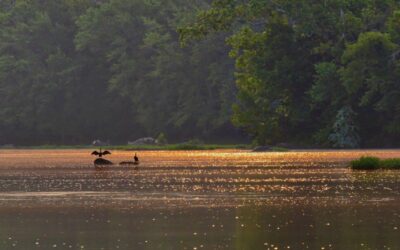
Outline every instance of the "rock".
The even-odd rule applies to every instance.
[[[114,164],[110,161],[102,158],[98,158],[94,161],[94,165],[97,166],[109,165],[113,165]]]
[[[108,146],[111,144],[108,142],[104,142],[98,139],[97,139],[93,141],[92,144],[94,146]]]
[[[269,146],[258,146],[256,147],[251,151],[256,152],[268,152],[272,151],[272,148]]]
[[[136,140],[132,142],[128,142],[128,145],[156,145],[157,143],[156,139],[155,139],[151,137],[143,137],[145,138],[141,138]]]

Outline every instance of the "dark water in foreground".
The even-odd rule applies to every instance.
[[[393,150],[379,151],[324,151],[273,153],[252,153],[241,151],[157,152],[140,152],[141,164],[138,170],[127,167],[114,166],[107,170],[97,171],[93,168],[89,150],[34,150],[30,151],[4,150],[0,152],[0,249],[210,249],[400,249],[400,171],[353,172],[346,167],[349,161],[362,155],[375,155],[383,158],[400,157],[400,151]],[[129,152],[115,152],[108,158],[115,162],[127,160],[133,155]]]

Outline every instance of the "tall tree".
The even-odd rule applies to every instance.
[[[146,130],[148,134],[155,135],[160,132],[166,132],[176,138],[190,138],[196,136],[205,137],[222,126],[229,126],[230,108],[225,103],[230,103],[234,97],[234,90],[232,82],[233,63],[222,55],[228,50],[224,44],[224,38],[220,35],[212,37],[205,41],[189,48],[183,49],[179,46],[178,35],[176,31],[178,25],[188,18],[184,11],[195,11],[197,6],[204,5],[204,1],[190,2],[177,0],[161,1],[119,0],[109,2],[92,8],[78,20],[79,31],[75,39],[78,50],[96,57],[98,62],[105,65],[110,75],[108,81],[111,88],[117,91],[122,95],[130,97],[133,103],[136,114],[135,118]]]
[[[374,53],[373,45],[364,47],[368,52],[352,53],[371,31],[379,30],[383,32],[396,30],[396,16],[391,13],[400,7],[398,2],[390,0],[384,1],[337,0],[333,1],[284,1],[250,0],[246,1],[230,0],[215,0],[209,9],[199,12],[197,19],[193,24],[180,29],[181,39],[184,44],[190,39],[197,39],[218,32],[232,30],[234,33],[228,41],[232,48],[231,54],[236,60],[236,81],[239,92],[237,103],[234,107],[233,121],[238,126],[248,130],[260,144],[271,142],[286,141],[326,144],[330,142],[329,137],[335,130],[340,111],[347,107],[356,112],[356,124],[360,124],[361,139],[365,146],[369,144],[367,136],[372,132],[382,135],[378,127],[369,128],[364,124],[368,111],[379,113],[380,119],[391,117],[388,113],[368,105],[364,107],[355,100],[363,91],[352,92],[348,87],[358,83],[363,90],[376,86],[376,80],[395,79],[396,75],[393,70],[385,68],[379,73],[373,65],[378,64],[396,50],[389,38],[381,42],[381,53]],[[357,60],[361,66],[372,61],[361,56],[371,54],[375,61],[369,67],[373,72],[357,74]],[[396,89],[395,85],[385,84],[387,91]],[[372,82],[364,81],[372,75],[377,76]],[[371,95],[377,91],[369,89],[365,96]],[[391,19],[388,29],[387,21]],[[384,77],[383,71],[389,74]],[[390,104],[394,103],[392,98]]]

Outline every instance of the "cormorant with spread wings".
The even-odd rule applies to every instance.
[[[107,151],[108,150],[102,151],[100,147],[100,152],[96,151],[94,151],[90,154],[93,155],[95,155],[101,158],[103,156],[109,154],[111,154],[111,152]]]

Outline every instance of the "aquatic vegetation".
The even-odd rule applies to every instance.
[[[351,167],[352,169],[363,170],[369,170],[378,169],[380,166],[380,159],[376,157],[366,157],[364,156],[359,159],[351,161]]]
[[[400,169],[400,158],[379,159],[378,157],[361,157],[360,159],[354,160],[351,163],[351,167],[352,169],[363,170],[370,170],[382,168],[385,169]]]
[[[380,164],[382,168],[387,169],[400,169],[400,158],[389,158],[391,159],[387,159],[381,160],[381,164]]]

